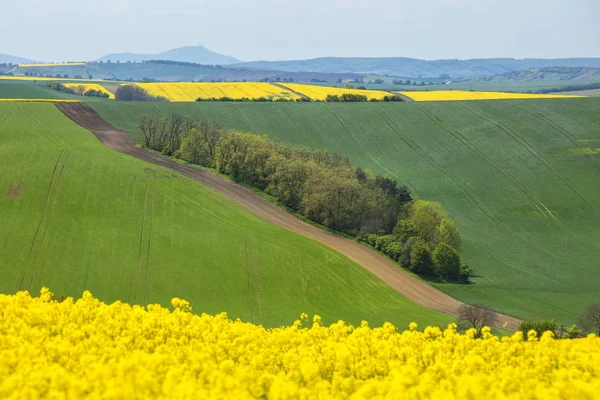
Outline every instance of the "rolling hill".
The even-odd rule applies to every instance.
[[[600,68],[600,58],[537,59],[518,59],[508,58],[457,60],[426,60],[398,57],[376,58],[359,58],[327,57],[305,60],[277,61],[257,61],[235,64],[240,67],[279,70],[295,72],[299,71],[329,73],[367,73],[415,78],[426,77],[437,77],[441,75],[447,75],[451,77],[472,77],[497,74],[517,70],[546,67],[585,67]]]
[[[233,57],[220,54],[207,49],[202,46],[187,46],[180,48],[174,49],[154,54],[124,53],[114,53],[105,55],[97,59],[97,61],[127,62],[128,61],[135,62],[139,62],[151,60],[166,60],[186,62],[214,65],[226,65],[238,63],[240,61]]]
[[[600,189],[598,185],[600,140],[600,99],[511,100],[437,103],[302,104],[216,103],[186,104],[114,104],[99,102],[92,104],[105,119],[136,136],[136,116],[145,113],[167,114],[177,112],[204,120],[212,120],[227,128],[234,128],[317,148],[327,148],[349,157],[353,164],[395,177],[421,198],[440,201],[456,221],[463,234],[462,258],[474,268],[476,276],[471,285],[434,284],[440,289],[463,301],[487,304],[502,312],[524,318],[555,318],[564,323],[572,323],[585,306],[598,301],[597,289],[600,284],[600,270],[597,259],[600,237],[597,227],[600,223]]]
[[[26,63],[30,63],[35,61],[33,60],[32,60],[20,57],[10,55],[2,53],[0,53],[0,63],[8,63],[13,64]]]
[[[172,297],[190,300],[196,312],[228,312],[231,317],[273,326],[289,323],[302,312],[321,314],[326,321],[333,322],[341,318],[357,324],[364,318],[376,324],[388,320],[403,326],[414,320],[429,324],[446,324],[453,318],[414,304],[361,267],[328,247],[269,223],[229,200],[191,179],[108,149],[89,132],[69,120],[52,104],[0,103],[0,219],[0,292],[9,294],[25,288],[37,293],[42,286],[50,287],[56,294],[78,296],[87,288],[105,302],[118,300],[140,304],[158,303],[168,305]]]

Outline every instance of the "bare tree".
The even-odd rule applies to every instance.
[[[581,316],[578,320],[577,324],[587,333],[594,333],[600,336],[600,303],[590,305],[586,308]]]
[[[496,314],[491,310],[485,306],[474,304],[473,305],[467,304],[462,304],[459,309],[459,320],[458,324],[461,329],[475,328],[477,332],[476,337],[481,337],[481,329],[485,326],[491,326],[496,320]]]

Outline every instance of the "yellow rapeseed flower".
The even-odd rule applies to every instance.
[[[318,100],[325,101],[328,95],[357,94],[367,96],[368,99],[374,99],[381,100],[387,96],[391,96],[391,93],[383,91],[371,90],[350,89],[325,86],[298,84],[283,83],[282,85],[308,97],[313,100]]]
[[[269,99],[283,99],[294,100],[300,97],[290,91],[268,83],[260,82],[225,82],[219,83],[197,82],[170,82],[164,83],[139,83],[135,85],[145,89],[150,95],[163,97],[172,102],[193,102],[200,98],[207,99],[228,97],[234,99],[254,99],[263,97]]]
[[[600,339],[593,335],[585,339],[557,340],[547,331],[538,341],[534,333],[528,332],[529,341],[524,341],[522,332],[499,339],[487,328],[482,329],[483,338],[475,338],[475,330],[459,334],[454,323],[444,330],[429,326],[420,332],[413,322],[406,331],[399,331],[390,323],[372,328],[366,322],[357,328],[340,321],[328,326],[323,325],[320,317],[314,315],[311,327],[299,322],[273,329],[229,319],[225,313],[214,315],[192,315],[188,302],[179,298],[172,299],[173,311],[157,305],[133,306],[120,302],[105,304],[86,291],[80,299],[69,298],[58,301],[45,287],[37,298],[25,291],[10,295],[0,295],[0,399],[39,398],[148,399],[344,399],[597,399],[600,392]]]

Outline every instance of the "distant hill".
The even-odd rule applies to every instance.
[[[525,70],[519,70],[493,75],[482,76],[476,79],[476,81],[504,81],[508,80],[521,81],[566,81],[589,80],[600,80],[600,68],[565,67],[546,67],[542,68],[536,68]]]
[[[9,63],[13,64],[26,63],[30,63],[35,61],[33,60],[27,59],[20,57],[10,55],[2,53],[0,53],[0,63]]]
[[[522,59],[504,58],[460,60],[425,60],[395,57],[385,58],[344,58],[329,57],[306,60],[282,61],[260,61],[241,63],[236,66],[248,68],[268,69],[293,72],[350,73],[365,73],[409,77],[437,77],[443,75],[451,77],[474,77],[484,75],[492,75],[519,70],[548,67],[579,67],[600,68],[600,58],[537,59]]]
[[[228,65],[240,62],[236,58],[220,54],[209,50],[202,46],[189,46],[170,50],[156,54],[121,53],[109,54],[99,58],[98,61],[127,62],[127,61],[140,62],[150,60],[166,60],[216,65]]]

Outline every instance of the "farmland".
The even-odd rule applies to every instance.
[[[494,92],[457,91],[415,91],[411,92],[398,92],[416,101],[456,101],[479,100],[497,100],[520,99],[568,98],[577,96],[550,94],[545,95],[541,94],[526,94],[516,93]]]
[[[414,323],[396,328],[393,324],[352,326],[341,321],[327,326],[318,315],[302,315],[292,324],[268,330],[254,324],[231,320],[227,315],[192,315],[188,301],[172,298],[173,311],[152,304],[147,309],[120,302],[108,305],[99,301],[88,291],[76,300],[52,301],[54,295],[45,287],[37,298],[25,292],[10,296],[0,294],[0,332],[4,333],[0,353],[0,368],[8,372],[0,382],[0,397],[9,398],[15,393],[32,398],[117,398],[127,393],[136,398],[336,399],[363,398],[467,399],[472,398],[499,399],[512,398],[535,399],[595,399],[600,389],[600,338],[593,335],[583,339],[555,340],[552,333],[519,332],[501,339],[482,328],[482,339],[475,338],[475,329],[459,335],[456,325],[423,328]]]
[[[42,286],[50,286],[58,296],[78,294],[89,288],[103,301],[119,300],[137,304],[156,303],[168,305],[172,297],[184,297],[200,312],[216,313],[226,311],[233,317],[274,327],[288,322],[302,312],[318,313],[329,322],[342,318],[356,324],[363,318],[378,324],[388,320],[404,326],[414,319],[424,324],[447,324],[451,317],[415,305],[358,265],[325,246],[269,223],[194,181],[172,172],[115,152],[101,144],[91,133],[70,121],[51,104],[1,103],[0,108],[0,219],[5,222],[0,226],[0,292],[9,294],[25,288],[37,293]]]
[[[82,95],[86,92],[91,90],[98,91],[105,94],[109,96],[110,99],[114,99],[114,94],[108,90],[104,87],[98,84],[87,84],[71,83],[67,83],[63,86],[75,90],[75,92]]]
[[[42,83],[35,84],[32,82],[22,82],[18,83],[14,82],[6,82],[0,80],[0,98],[4,99],[19,98],[48,99],[69,99],[74,100],[81,99],[77,96],[54,90],[47,87]]]
[[[600,145],[600,100],[591,98],[577,99],[547,99],[430,103],[314,104],[205,103],[197,104],[113,104],[98,101],[92,104],[105,119],[137,136],[135,127],[137,115],[149,113],[166,115],[174,111],[203,120],[212,120],[227,128],[234,128],[317,148],[326,148],[348,156],[353,164],[395,177],[419,197],[441,202],[462,231],[461,257],[476,270],[472,285],[433,284],[442,290],[464,301],[484,303],[506,313],[524,318],[556,318],[563,323],[571,323],[587,304],[597,301],[597,288],[600,283],[600,271],[597,266],[599,211],[600,189],[597,184],[598,171],[596,150]]]
[[[283,83],[282,85],[292,90],[308,97],[313,100],[319,100],[324,101],[328,95],[336,95],[340,96],[344,94],[358,94],[366,96],[370,99],[375,99],[380,100],[391,94],[388,92],[372,90],[366,90],[348,89],[325,86],[308,85],[288,83]]]
[[[195,102],[198,98],[207,99],[216,99],[224,97],[235,99],[241,99],[245,98],[252,99],[263,97],[269,99],[283,99],[294,100],[299,97],[292,92],[271,84],[258,82],[224,83],[203,83],[184,82],[180,83],[139,83],[138,86],[144,89],[153,96],[162,97],[174,102]]]

